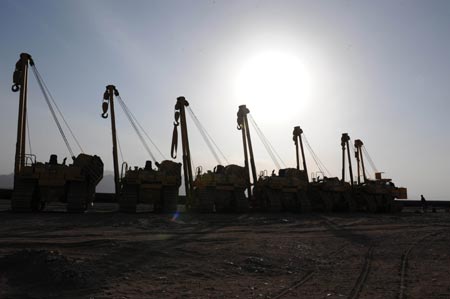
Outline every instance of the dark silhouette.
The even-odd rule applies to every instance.
[[[180,127],[182,147],[182,152],[184,176],[184,183],[186,195],[186,205],[189,210],[205,213],[212,212],[244,212],[248,210],[249,206],[245,193],[245,189],[247,185],[247,181],[245,177],[245,168],[237,165],[231,164],[224,166],[218,155],[218,151],[226,161],[227,159],[223,154],[189,106],[189,102],[182,96],[177,98],[175,106],[174,123],[174,127],[172,136],[171,157],[175,158],[177,154],[178,142],[178,127]],[[201,166],[197,167],[196,172],[196,177],[194,178],[192,171],[190,148],[186,115],[187,112],[191,113],[192,119],[218,164],[213,170],[203,171]],[[212,146],[215,145],[216,149]]]
[[[422,211],[425,212],[427,211],[427,203],[425,198],[422,194],[421,197],[421,201],[422,207]]]
[[[93,203],[96,186],[103,176],[103,163],[99,156],[82,154],[75,156],[62,127],[60,122],[61,118],[79,147],[83,151],[71,129],[65,120],[63,115],[51,97],[44,81],[35,65],[31,55],[22,52],[19,60],[16,64],[13,79],[12,92],[19,92],[18,124],[14,172],[14,188],[11,200],[11,207],[12,211],[27,212],[36,211],[44,209],[46,203],[59,201],[66,203],[67,210],[71,212],[83,212]],[[48,163],[36,162],[36,156],[26,153],[27,104],[28,88],[28,68],[32,70],[54,120],[73,160],[72,164],[66,166],[66,158],[62,164],[58,164],[57,156],[52,153]],[[59,118],[55,112],[55,109],[59,114]]]
[[[105,119],[109,117],[108,112],[109,111],[111,119],[114,171],[115,194],[121,212],[136,212],[138,204],[153,204],[153,212],[173,213],[177,212],[178,194],[179,188],[181,184],[181,163],[177,163],[169,160],[165,160],[159,163],[154,156],[151,151],[148,144],[143,137],[143,134],[155,145],[143,128],[121,98],[118,89],[113,85],[107,85],[103,97],[101,116]],[[116,99],[149,155],[158,169],[152,169],[152,161],[146,161],[144,168],[136,167],[129,167],[127,163],[123,161],[121,172],[119,175],[118,152],[118,142],[116,136],[116,132],[115,111],[114,106]]]

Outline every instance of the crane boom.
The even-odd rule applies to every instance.
[[[182,156],[184,177],[185,185],[186,197],[191,198],[193,194],[193,176],[191,158],[189,142],[187,125],[186,116],[186,111],[185,107],[189,107],[189,102],[183,96],[179,96],[175,105],[175,117],[173,137],[172,144],[172,158],[176,158],[176,149],[178,140],[176,136],[177,132],[177,126],[181,124],[181,131],[182,149],[183,153]]]
[[[354,142],[355,150],[356,148],[355,155],[357,162],[357,168],[358,176],[357,181],[358,179],[358,184],[361,184],[361,174],[360,172],[362,171],[363,178],[365,183],[367,180],[364,163],[364,160],[362,150],[363,143],[360,139],[356,139]]]
[[[302,136],[303,130],[299,127],[301,126],[295,126],[293,132],[293,140],[295,144],[296,150],[296,158],[297,164],[296,166],[298,170],[300,170],[299,143],[300,145],[300,149],[302,158],[303,168],[303,169],[307,175],[308,171],[307,173],[307,167],[305,157],[304,149],[303,145]]]
[[[352,168],[350,151],[349,146],[349,142],[350,138],[348,134],[349,133],[343,133],[341,138],[342,156],[342,180],[344,183],[345,179],[345,155],[347,151],[347,155],[349,167],[350,182],[352,186],[354,184],[353,179],[353,173]]]
[[[28,80],[28,68],[29,64],[34,66],[34,62],[30,54],[25,53],[21,53],[20,58],[15,65],[15,69],[13,77],[13,82],[12,91],[16,92],[20,90],[19,106],[18,115],[18,123],[17,136],[15,157],[15,161],[14,174],[17,175],[24,166],[25,162],[26,138],[26,126],[27,104]]]
[[[117,199],[120,193],[120,186],[119,169],[118,160],[117,143],[116,128],[115,117],[114,100],[114,96],[119,96],[119,92],[114,85],[107,85],[104,94],[103,98],[102,111],[103,109],[102,117],[107,118],[108,105],[109,103],[109,108],[111,115],[111,129],[112,133],[113,153],[114,172],[115,194]]]
[[[253,185],[257,181],[257,177],[255,164],[254,159],[252,143],[250,133],[247,116],[250,111],[245,105],[240,105],[237,115],[237,122],[238,124],[237,128],[242,131],[242,135],[244,151],[245,165],[245,169],[247,173],[247,180],[248,195],[250,199],[252,193],[251,186],[252,184],[250,180],[250,167],[251,169],[251,174],[253,181]]]

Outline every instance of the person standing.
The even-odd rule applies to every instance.
[[[421,197],[422,211],[425,212],[426,212],[427,208],[427,203],[425,198],[422,194]]]

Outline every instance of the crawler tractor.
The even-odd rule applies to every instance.
[[[367,205],[365,201],[355,196],[355,183],[353,179],[353,173],[350,150],[350,137],[347,133],[343,133],[341,137],[342,159],[342,176],[340,180],[338,177],[316,177],[310,185],[310,195],[314,203],[315,208],[320,211],[329,212],[333,211],[340,212],[348,212],[363,211]],[[346,158],[348,161],[348,167],[350,179],[350,183],[346,181]]]
[[[203,173],[201,167],[197,168],[195,180],[193,179],[192,166],[186,116],[186,107],[189,108],[189,102],[183,97],[178,97],[175,107],[175,118],[171,152],[172,158],[176,158],[178,138],[177,127],[181,125],[182,156],[186,195],[187,199],[187,208],[193,211],[208,213],[209,212],[244,212],[248,210],[248,201],[245,195],[245,190],[247,185],[245,168],[234,164],[223,166],[217,154],[212,146],[214,142],[201,124],[191,110],[194,122],[197,126],[214,156],[219,164],[213,170]]]
[[[139,204],[153,204],[153,212],[162,213],[172,213],[177,211],[178,191],[181,184],[181,164],[169,160],[165,160],[160,163],[155,162],[157,169],[152,169],[152,161],[147,161],[144,168],[134,167],[135,168],[128,167],[127,163],[123,161],[121,174],[119,174],[119,168],[117,150],[117,139],[115,119],[114,98],[116,98],[145,148],[154,161],[156,160],[142,134],[143,133],[149,138],[147,133],[143,129],[120,96],[119,92],[114,85],[108,85],[104,94],[102,108],[103,112],[101,117],[108,118],[108,109],[111,115],[114,173],[116,199],[119,204],[119,210],[123,212],[136,212]]]
[[[125,175],[121,178],[121,195],[119,201],[120,210],[124,212],[136,212],[136,208],[139,203],[153,204],[155,212],[165,212],[172,213],[177,210],[178,195],[178,191],[181,184],[181,165],[170,160],[166,160],[156,164],[157,170],[153,169],[151,161],[147,161],[144,168],[130,169],[124,164]]]
[[[103,176],[103,164],[101,160],[98,156],[92,156],[84,154],[79,154],[70,165],[63,164],[57,164],[57,155],[51,155],[49,163],[36,162],[33,156],[27,156],[28,163],[24,165],[15,177],[14,188],[11,205],[13,211],[35,211],[44,210],[46,203],[57,202],[61,202],[66,203],[66,207],[68,212],[83,212],[91,205],[94,199],[95,192],[95,188]]]
[[[303,172],[294,168],[285,168],[279,170],[278,175],[273,174],[269,176],[261,174],[254,186],[253,193],[259,207],[266,211],[271,211],[276,212],[281,211],[302,212],[306,213],[311,211],[311,204],[307,194],[307,188],[308,184]]]
[[[248,210],[249,206],[248,201],[245,195],[246,184],[245,183],[245,171],[244,167],[232,164],[225,166],[219,165],[215,167],[213,171],[209,171],[205,173],[198,172],[193,183],[194,191],[194,196],[192,197],[191,204],[196,211],[207,212],[213,211],[220,212],[244,212]]]
[[[254,207],[266,211],[271,211],[275,212],[279,211],[308,212],[311,210],[311,205],[307,195],[307,191],[308,179],[306,169],[302,170],[294,168],[280,168],[277,176],[274,172],[269,176],[263,171],[257,180],[256,175],[256,169],[253,154],[252,141],[250,135],[248,118],[249,110],[245,105],[240,105],[237,115],[238,130],[241,130],[244,150],[245,166],[247,173],[247,187],[248,193]],[[253,190],[251,189],[249,164],[250,164],[253,181]],[[258,134],[262,137],[262,131]],[[269,148],[265,148],[269,151]]]
[[[350,184],[340,180],[336,177],[328,177],[323,175],[323,172],[320,172],[321,175],[313,175],[312,181],[308,183],[308,191],[307,193],[311,203],[311,209],[315,211],[324,212],[353,210],[354,208],[352,204],[351,194],[350,193],[351,189]],[[293,138],[296,147],[297,169],[300,167],[300,152],[302,157],[303,167],[306,176],[307,171],[307,167],[306,163],[302,136],[304,131],[299,126],[294,127]],[[344,151],[345,142],[342,145]],[[312,149],[310,149],[312,155],[313,154]],[[345,155],[343,155],[344,160],[345,162]]]
[[[20,91],[18,126],[15,160],[14,179],[14,188],[11,203],[12,211],[26,212],[43,210],[49,202],[61,202],[66,203],[67,212],[84,212],[94,200],[95,188],[103,176],[103,161],[97,156],[88,155],[82,153],[75,157],[70,146],[55,112],[55,107],[59,113],[60,111],[53,100],[53,106],[49,99],[49,95],[42,78],[36,68],[32,58],[29,54],[22,53],[19,60],[16,64],[13,80],[12,92]],[[66,159],[59,165],[56,155],[51,155],[48,163],[36,162],[36,155],[26,154],[25,142],[26,138],[27,116],[28,70],[30,65],[34,73],[56,123],[73,159],[73,164],[66,165]]]
[[[357,180],[357,184],[354,188],[354,196],[358,202],[363,204],[366,211],[371,212],[396,212],[401,211],[401,204],[395,201],[395,198],[402,199],[407,199],[407,189],[402,187],[396,187],[391,179],[386,179],[381,177],[382,172],[375,172],[375,179],[371,179],[367,178],[364,162],[363,149],[367,156],[368,154],[361,140],[357,139],[354,143],[355,147],[355,155],[357,162],[357,169],[358,173]],[[362,175],[363,180],[360,179]]]

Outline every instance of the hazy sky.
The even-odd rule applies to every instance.
[[[300,124],[316,153],[334,176],[340,175],[340,134],[347,131],[352,139],[362,138],[377,167],[397,184],[408,187],[411,199],[422,193],[428,198],[449,198],[450,145],[448,116],[450,109],[450,1],[130,1],[35,1],[1,0],[0,5],[0,93],[2,102],[0,112],[1,142],[0,173],[12,173],[17,121],[18,95],[10,90],[14,65],[22,51],[30,53],[52,93],[87,153],[101,155],[107,170],[112,170],[110,121],[100,118],[102,95],[107,84],[115,84],[128,105],[167,157],[170,149],[174,105],[177,97],[183,94],[190,102],[193,110],[231,162],[244,165],[240,131],[236,131],[236,113],[239,104],[247,104],[253,117],[288,166],[295,166],[295,151],[292,139],[292,127]],[[60,157],[69,156],[34,79],[30,76],[29,114],[32,148],[40,161],[48,160],[49,153],[57,153]],[[125,159],[132,165],[143,165],[148,157],[122,112],[118,109],[118,131]],[[207,169],[215,166],[215,161],[188,117],[193,163]],[[258,172],[265,169],[271,171],[275,166],[253,130],[255,154]],[[313,160],[307,155],[310,172],[318,170]]]

